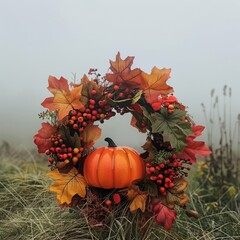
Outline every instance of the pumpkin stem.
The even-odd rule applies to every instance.
[[[117,147],[117,146],[111,138],[108,137],[104,139],[107,143],[108,141],[108,147]]]

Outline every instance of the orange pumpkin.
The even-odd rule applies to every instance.
[[[88,184],[88,185],[92,186],[106,189],[117,188],[124,188],[130,186],[132,182],[137,179],[142,179],[145,174],[145,165],[142,159],[139,155],[134,149],[127,147],[122,146],[120,147],[115,145],[115,143],[109,138],[104,139],[109,143],[109,147],[102,147],[95,150],[89,154],[85,161],[84,166],[84,176]]]

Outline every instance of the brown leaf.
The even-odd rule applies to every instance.
[[[85,74],[81,80],[81,85],[83,85],[82,91],[81,94],[81,100],[80,98],[81,103],[85,106],[92,97],[93,97],[91,92],[93,91],[91,90],[96,90],[96,94],[94,95],[94,99],[97,100],[98,100],[102,97],[103,93],[103,88],[100,86],[94,81],[89,80],[87,76]]]
[[[50,191],[58,193],[57,194],[57,199],[60,204],[70,204],[72,201],[73,196],[77,194],[81,197],[84,198],[86,194],[86,188],[87,184],[84,178],[81,174],[78,173],[77,169],[73,167],[68,173],[62,173],[57,169],[55,169],[47,174],[47,175],[57,181],[50,186]]]
[[[172,182],[176,185],[171,189],[168,189],[165,197],[163,197],[162,202],[168,207],[172,209],[174,208],[175,204],[180,206],[184,206],[186,203],[190,201],[189,197],[184,193],[184,191],[188,185],[188,182],[183,178],[178,178],[180,179],[176,179]]]
[[[149,155],[148,156],[145,160],[150,162],[155,160],[157,152],[157,149],[154,147],[150,138],[149,139],[148,137],[146,142],[142,147],[143,149],[148,152]]]
[[[197,211],[193,210],[187,210],[185,211],[188,217],[193,217],[197,219],[198,217],[199,219],[199,213]]]

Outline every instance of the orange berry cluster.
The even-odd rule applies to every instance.
[[[60,134],[55,134],[51,136],[51,141],[53,144],[54,145],[44,152],[49,156],[49,160],[48,158],[50,164],[53,165],[54,162],[64,162],[65,165],[71,162],[74,164],[72,165],[76,165],[78,161],[82,156],[82,154],[84,150],[81,146],[81,148],[76,148],[72,149],[71,147],[67,147],[66,144],[64,144]]]
[[[148,162],[146,165],[147,169],[146,172],[150,180],[154,182],[158,185],[158,189],[162,195],[166,195],[166,193],[167,189],[171,189],[175,186],[173,180],[182,176],[188,176],[188,174],[185,170],[189,171],[191,169],[188,167],[184,167],[183,163],[191,165],[190,161],[179,159],[177,159],[175,153],[171,158],[167,159],[165,163]]]
[[[105,99],[97,101],[93,99],[89,99],[87,106],[84,111],[76,110],[71,110],[69,114],[69,118],[68,123],[71,128],[79,133],[84,131],[84,128],[95,121],[100,120],[101,123],[104,123],[104,119],[108,119],[115,115],[116,113],[112,111],[111,107],[110,106]],[[96,90],[92,90],[92,95],[96,94]]]

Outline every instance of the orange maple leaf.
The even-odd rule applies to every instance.
[[[114,61],[110,60],[110,69],[113,73],[107,73],[105,77],[109,82],[113,82],[114,84],[123,85],[130,88],[136,88],[140,86],[142,77],[141,75],[142,71],[138,68],[131,70],[131,67],[133,63],[134,57],[132,57],[128,56],[125,60],[122,60],[119,51],[117,55],[116,55],[116,60]]]
[[[158,96],[161,94],[165,95],[170,93],[173,92],[173,88],[166,84],[166,82],[170,77],[170,75],[171,69],[165,69],[167,68],[159,69],[157,67],[153,67],[153,68],[150,75],[144,72],[142,72],[142,80],[141,84],[140,89],[142,89],[145,95],[145,97],[148,103],[153,103],[158,101]]]
[[[98,139],[100,138],[101,134],[101,128],[97,127],[99,126],[93,125],[89,125],[84,129],[83,134],[83,140],[85,148],[91,148]]]
[[[50,97],[45,99],[42,103],[42,106],[48,108],[50,112],[51,111],[58,110],[58,119],[61,120],[66,116],[67,116],[70,110],[75,109],[80,109],[84,108],[83,104],[80,101],[82,89],[82,86],[75,87],[74,89],[70,91],[67,83],[65,79],[63,78],[62,77],[59,81],[54,77],[49,76],[49,86],[48,88],[51,93],[53,93],[54,97]]]
[[[47,174],[50,177],[57,181],[50,186],[50,191],[58,193],[57,194],[57,199],[60,204],[70,204],[74,195],[78,195],[83,198],[86,196],[86,188],[87,184],[84,177],[80,174],[79,173],[76,168],[73,167],[70,171],[66,173],[62,173],[57,169],[55,169]]]
[[[144,192],[140,191],[139,187],[135,185],[133,185],[128,188],[127,196],[129,200],[133,200],[132,201],[130,205],[130,211],[132,212],[136,212],[138,208],[139,209],[143,212],[145,212],[147,198],[148,196],[146,192]]]

